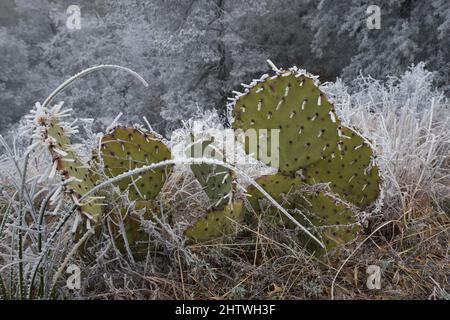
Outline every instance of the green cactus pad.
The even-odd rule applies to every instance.
[[[115,245],[124,256],[126,253],[123,236],[120,232],[118,225],[120,218],[123,222],[124,230],[126,235],[127,243],[134,258],[138,260],[142,260],[146,257],[148,250],[149,234],[144,229],[139,218],[134,216],[129,211],[127,216],[125,216],[127,210],[121,210],[122,217],[117,217],[112,214],[113,223],[110,224],[114,236]],[[145,209],[144,219],[151,219],[158,210],[156,203],[148,201],[136,201],[134,209],[139,210]]]
[[[260,176],[256,181],[259,185],[273,197],[276,201],[287,209],[291,208],[293,204],[286,203],[287,199],[287,195],[293,190],[303,184],[301,177],[293,177],[287,176],[280,174],[273,174],[275,175]],[[249,197],[247,198],[252,206],[255,210],[260,210],[260,203],[259,201],[266,198],[261,192],[252,185],[246,189]]]
[[[279,129],[279,168],[282,173],[292,175],[298,170],[332,153],[334,148],[339,140],[338,128],[340,124],[334,112],[334,108],[323,93],[319,89],[314,80],[307,75],[299,73],[294,70],[284,71],[273,77],[268,77],[258,82],[248,89],[246,93],[237,97],[233,109],[234,120],[233,129],[268,129],[268,139],[267,147],[270,155],[271,138],[270,129]],[[246,153],[251,152],[248,140],[245,145]]]
[[[203,242],[212,240],[222,236],[232,234],[235,230],[236,225],[234,221],[239,222],[243,220],[243,201],[237,201],[225,206],[224,210],[213,211],[209,212],[203,217],[196,221],[196,223],[185,231],[186,236],[195,242]]]
[[[133,169],[171,159],[171,153],[167,146],[157,137],[150,133],[146,133],[136,128],[118,127],[102,138],[101,145],[101,150],[102,156],[105,166],[105,171],[108,176],[113,177]],[[152,200],[156,198],[165,183],[168,174],[171,168],[163,168],[145,172],[140,175],[135,175],[121,180],[116,184],[122,191],[129,190],[129,198],[132,200]]]
[[[337,149],[331,154],[304,169],[302,173],[307,183],[311,184],[320,183],[328,183],[332,191],[342,196],[342,198],[361,208],[363,208],[374,202],[377,198],[380,190],[379,185],[380,179],[378,173],[378,167],[375,166],[371,167],[373,153],[371,148],[357,132],[343,126],[341,140]]]
[[[292,177],[280,174],[261,176],[255,181],[266,191],[282,206],[286,209],[292,209],[296,206],[288,200],[288,194],[295,189],[302,185],[302,181],[300,177]],[[247,189],[248,199],[253,209],[259,212],[261,203],[260,200],[267,199],[261,192],[252,185]],[[286,225],[293,226],[293,223],[287,217],[274,207],[272,207],[268,212],[271,218],[267,220],[276,225]],[[252,216],[247,215],[246,217],[251,223],[255,221]]]
[[[304,217],[297,215],[294,216],[305,224],[312,223],[317,229],[321,236],[327,252],[348,242],[354,239],[361,229],[360,225],[357,223],[357,219],[355,213],[351,207],[333,197],[333,195],[318,191],[316,192],[303,192],[296,200],[298,209],[303,213]],[[308,238],[308,247],[315,250],[318,253],[323,253],[325,252]]]
[[[230,169],[219,165],[203,164],[192,164],[191,168],[195,176],[208,196],[213,206],[217,209],[223,208],[228,200],[226,196],[231,197],[233,177]],[[188,156],[197,156],[194,151],[196,147],[200,147],[199,144],[201,144],[202,155],[208,155],[212,158],[217,159],[218,154],[223,160],[223,156],[219,155],[219,151],[211,146],[212,140],[207,140],[194,143],[187,151]]]
[[[255,181],[261,186],[278,202],[286,209],[291,210],[291,214],[303,225],[310,228],[312,232],[319,232],[328,251],[337,246],[353,239],[360,229],[354,212],[351,207],[339,200],[334,198],[331,194],[326,194],[321,191],[319,192],[301,191],[302,181],[301,177],[291,177],[278,174],[270,176],[262,176]],[[281,213],[275,207],[271,207],[268,212],[270,216],[267,220],[277,225],[283,225],[289,228],[294,228],[295,224]],[[247,191],[251,196],[248,198],[253,208],[257,210],[260,208],[259,200],[266,198],[254,187],[250,186]],[[309,248],[321,253],[324,253],[313,242],[302,233],[301,238],[308,242]],[[293,209],[298,209],[303,215],[296,211]]]
[[[96,184],[95,178],[89,166],[83,163],[74,150],[71,149],[71,141],[64,131],[64,129],[57,120],[52,120],[47,127],[47,135],[52,138],[57,145],[51,145],[52,154],[57,160],[57,168],[64,178],[64,180],[72,180],[65,184],[67,192],[71,194],[77,199],[79,198],[92,189]],[[83,212],[91,217],[94,222],[99,222],[101,218],[102,212],[101,206],[98,199],[90,198],[84,200],[80,209]]]

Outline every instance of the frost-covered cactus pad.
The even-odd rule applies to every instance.
[[[89,191],[94,188],[96,182],[89,166],[83,163],[76,153],[71,148],[70,138],[66,134],[63,127],[56,120],[52,120],[49,124],[48,131],[48,137],[53,138],[56,145],[50,145],[50,149],[57,164],[57,169],[63,177],[67,192],[72,195],[75,201]],[[101,218],[101,206],[95,201],[91,201],[84,201],[80,208],[82,211],[96,222],[99,222]]]
[[[271,77],[263,76],[261,80],[254,81],[243,94],[236,96],[233,108],[234,122],[233,129],[268,129],[269,140],[268,147],[270,152],[270,129],[279,129],[279,168],[282,173],[293,174],[298,170],[332,153],[334,148],[339,140],[338,130],[339,124],[333,108],[325,95],[319,90],[317,82],[313,76],[299,71],[295,67],[285,71],[278,70],[277,74]],[[247,142],[245,151],[249,152],[249,147]]]
[[[103,137],[101,143],[101,152],[105,167],[105,171],[108,176],[113,177],[133,169],[171,159],[171,152],[161,139],[152,133],[145,132],[139,128],[117,127]],[[133,175],[127,178],[121,180],[116,184],[122,191],[129,190],[129,198],[132,200],[153,200],[156,198],[163,186],[170,168],[156,169],[138,175]]]
[[[376,200],[379,194],[379,182],[378,168],[372,164],[373,151],[363,137],[350,128],[342,127],[342,135],[337,149],[331,154],[305,168],[303,172],[306,182],[310,184],[323,183],[329,183],[332,191],[338,194],[344,199],[361,208],[365,208]]]
[[[313,224],[321,236],[327,252],[338,246],[340,246],[354,239],[361,229],[354,208],[337,198],[333,194],[320,191],[315,192],[305,192],[299,197],[297,197],[297,202],[296,206],[303,215],[297,214],[298,219],[306,224],[308,223]],[[319,253],[324,253],[321,249],[317,247],[316,243],[308,241],[308,245]]]
[[[110,225],[113,232],[114,240],[115,244],[122,254],[127,254],[126,245],[127,245],[135,259],[140,260],[144,260],[148,252],[149,234],[145,231],[144,227],[141,223],[140,218],[135,213],[128,209],[122,208],[120,216],[116,214],[110,215],[111,219],[111,223]],[[132,209],[133,211],[144,210],[143,219],[151,219],[158,210],[155,202],[145,201],[136,201]]]
[[[236,229],[236,222],[238,223],[243,220],[243,201],[236,201],[228,205],[227,204],[223,210],[212,211],[208,213],[185,231],[186,236],[196,242],[202,242],[211,240],[226,235],[232,234]]]
[[[77,132],[76,128],[65,122],[61,119],[70,116],[70,110],[61,110],[64,103],[60,103],[49,109],[43,107],[39,104],[36,105],[36,110],[33,110],[31,115],[26,118],[32,119],[34,130],[34,138],[38,141],[34,144],[43,144],[47,146],[52,156],[53,164],[49,176],[53,177],[57,171],[61,174],[63,182],[63,188],[71,197],[78,206],[78,208],[82,215],[88,218],[88,226],[91,220],[96,223],[101,220],[102,211],[100,199],[92,196],[85,198],[80,204],[79,199],[92,189],[96,183],[95,177],[89,165],[83,162],[77,153],[78,146],[72,144],[70,138],[73,133]]]
[[[351,240],[356,236],[360,229],[354,208],[350,205],[342,201],[333,194],[323,191],[309,191],[302,187],[302,179],[299,177],[292,177],[279,174],[269,176],[262,176],[255,181],[260,185],[277,201],[285,208],[291,210],[292,215],[312,232],[318,233],[322,238],[326,248],[328,251],[335,247]],[[283,215],[279,214],[278,210],[274,208],[267,208],[270,213],[270,221],[280,226],[283,225],[290,228],[295,227],[293,223]],[[260,201],[266,198],[253,186],[247,190],[251,196],[248,198],[253,208],[259,208],[263,205]],[[311,242],[314,250],[320,249]]]
[[[223,208],[232,198],[232,186],[233,181],[232,172],[226,167],[214,164],[208,164],[192,164],[191,168],[195,176],[208,196],[211,202],[211,204],[214,208],[219,209]],[[209,157],[215,159],[219,157],[221,161],[224,161],[223,156],[219,151],[211,145],[213,141],[211,140],[206,140],[202,141],[196,142],[187,149],[188,156],[196,156],[195,148],[200,149],[202,157]]]
[[[299,177],[292,177],[280,174],[274,174],[276,175],[261,176],[255,181],[262,187],[270,194],[271,194],[276,201],[282,204],[286,204],[284,196],[294,189],[302,185],[302,179]],[[253,207],[257,208],[258,206],[259,200],[266,199],[254,186],[250,186],[247,191],[251,196],[249,200]]]
[[[286,209],[294,209],[294,203],[290,202],[288,195],[297,188],[302,185],[302,179],[299,177],[293,177],[280,174],[274,174],[276,175],[262,176],[255,181],[265,190],[279,203]],[[263,204],[262,201],[267,198],[253,186],[251,186],[246,190],[249,195],[248,199],[252,207],[256,210],[261,209]],[[275,208],[270,208],[270,221],[277,225],[285,224],[293,227],[293,223],[282,214]],[[250,215],[246,218],[253,222],[254,218]]]

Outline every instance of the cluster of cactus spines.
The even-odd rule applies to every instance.
[[[185,232],[186,236],[196,242],[203,242],[215,239],[227,235],[233,234],[236,229],[236,223],[242,222],[244,217],[243,202],[242,200],[237,200],[228,204],[221,210],[211,211],[199,219],[190,227]]]
[[[72,133],[76,132],[76,129],[63,122],[62,118],[67,115],[68,110],[61,112],[62,103],[61,103],[48,110],[43,108],[38,104],[35,113],[36,130],[35,137],[39,139],[37,143],[45,143],[49,150],[52,157],[53,165],[49,176],[53,177],[57,171],[61,174],[63,183],[63,190],[70,195],[75,204],[77,204],[78,210],[86,220],[86,224],[89,228],[92,222],[95,224],[101,220],[102,210],[102,202],[100,198],[92,196],[88,197],[80,203],[78,200],[94,187],[96,183],[96,179],[89,165],[83,162],[77,153],[77,145],[72,144],[70,138]]]
[[[328,183],[332,191],[340,195],[343,199],[352,203],[359,208],[363,209],[372,203],[377,199],[379,192],[379,182],[378,167],[373,164],[372,153],[372,149],[362,136],[350,128],[343,127],[340,141],[336,150],[331,154],[305,168],[302,173],[307,183],[311,184],[322,183]]]
[[[279,174],[260,177],[257,181],[273,198],[289,209],[295,209],[302,214],[295,216],[298,220],[314,226],[324,240],[326,249],[330,249],[354,238],[359,229],[358,220],[351,205],[347,201],[362,209],[375,201],[379,193],[379,180],[377,167],[372,164],[372,149],[360,135],[348,128],[342,127],[332,105],[318,86],[317,78],[295,67],[285,70],[281,70],[272,65],[276,74],[271,77],[267,75],[245,87],[245,93],[238,93],[232,100],[233,129],[279,129]],[[303,184],[313,185],[318,183],[327,183],[332,192],[320,191],[312,195],[305,191],[303,196],[288,196],[291,190],[299,189]],[[258,210],[261,194],[251,186],[248,191],[252,207]],[[290,225],[290,221],[279,215],[274,221]],[[247,144],[245,151],[249,152]]]
[[[114,177],[125,172],[147,165],[171,159],[171,152],[161,138],[152,133],[145,132],[141,129],[130,127],[116,127],[109,133],[103,136],[101,142],[101,152],[104,164],[105,173],[110,177]],[[153,200],[157,197],[163,186],[171,168],[165,168],[148,171],[140,175],[133,175],[125,179],[120,180],[116,185],[123,191],[128,190],[129,199],[134,201],[139,200],[149,201]]]
[[[217,210],[222,208],[231,201],[233,188],[233,173],[226,167],[214,164],[193,164],[190,166],[196,178],[209,198],[212,207]],[[218,158],[224,162],[223,156],[219,150],[212,146],[213,141],[212,138],[195,142],[189,146],[186,151],[187,155],[196,157],[201,156],[216,159]]]
[[[332,106],[325,95],[321,92],[316,84],[316,79],[305,73],[301,72],[297,68],[292,68],[287,71],[281,71],[271,77],[265,75],[259,80],[254,81],[243,93],[236,96],[233,108],[234,117],[233,128],[238,129],[267,129],[270,137],[270,129],[279,129],[279,168],[282,173],[292,175],[298,170],[332,153],[335,146],[339,140],[339,122]],[[250,152],[246,144],[246,151]]]

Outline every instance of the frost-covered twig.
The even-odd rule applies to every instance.
[[[95,71],[103,69],[113,69],[122,70],[129,73],[135,77],[141,82],[143,83],[145,87],[148,87],[148,83],[136,72],[128,68],[116,65],[98,65],[100,66],[95,66],[84,70],[68,79],[52,92],[46,99],[43,103],[43,107],[46,108],[51,102],[56,95],[57,95],[67,87],[74,81],[83,77]]]

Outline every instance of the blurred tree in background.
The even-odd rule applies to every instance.
[[[59,97],[80,113],[79,117],[94,117],[98,126],[106,126],[120,111],[125,113],[123,120],[136,122],[143,116],[147,117],[156,129],[168,132],[182,120],[197,112],[198,108],[225,110],[226,100],[232,90],[240,90],[239,85],[268,70],[265,60],[270,58],[279,66],[297,65],[321,76],[322,80],[334,80],[339,75],[349,82],[361,72],[377,78],[401,74],[413,63],[426,62],[429,70],[436,72],[437,84],[448,91],[449,87],[450,17],[450,2],[446,0],[421,1],[415,0],[380,1],[382,18],[380,31],[366,28],[367,6],[379,1],[349,0],[336,1],[290,0],[178,0],[166,1],[120,0],[114,1],[94,0],[62,1],[40,0],[3,0],[0,6],[0,132],[3,132],[20,119],[36,101],[41,101],[64,80],[85,68],[99,64],[117,64],[131,68],[141,74],[151,85],[147,89],[123,73],[110,71],[90,75]],[[69,5],[78,3],[81,8],[81,30],[69,30],[66,26],[66,10]]]

